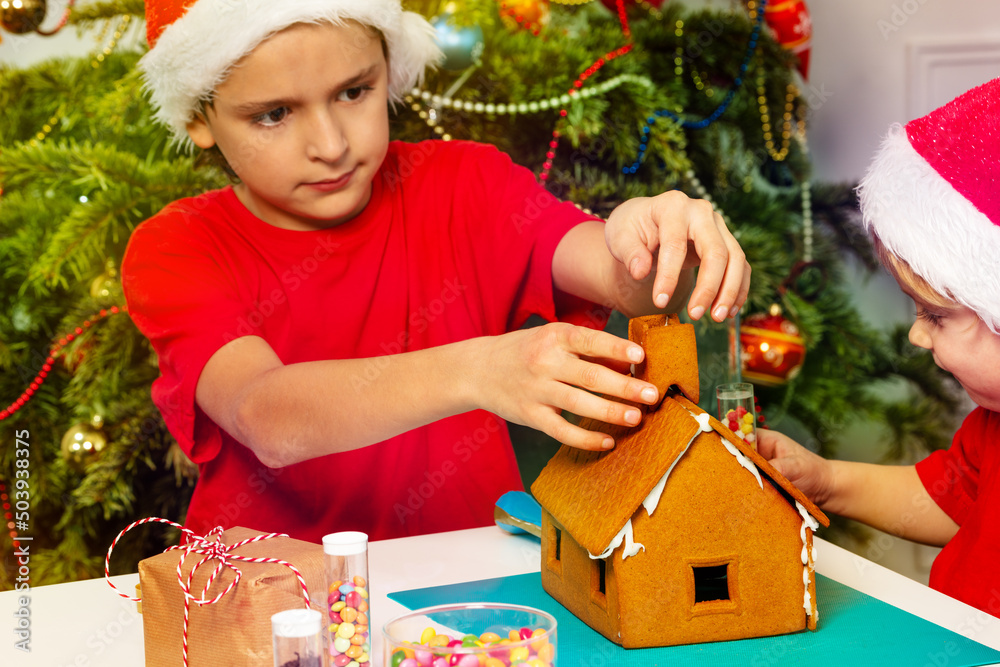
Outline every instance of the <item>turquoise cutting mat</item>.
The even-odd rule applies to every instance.
[[[967,667],[1000,663],[1000,652],[973,641],[822,576],[817,576],[817,593],[820,604],[819,631],[737,641],[651,649],[624,649],[610,642],[580,621],[546,593],[542,588],[540,574],[530,574],[392,593],[388,597],[411,609],[440,604],[464,602],[501,602],[525,605],[545,610],[557,618],[558,626],[558,667],[680,666],[684,665],[721,666],[849,665],[856,667],[863,665],[930,667]]]

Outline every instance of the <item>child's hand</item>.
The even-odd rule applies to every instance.
[[[815,503],[820,506],[826,503],[831,493],[833,482],[833,472],[829,461],[808,450],[783,434],[766,429],[757,429],[758,452],[775,468]]]
[[[697,281],[688,304],[688,312],[692,319],[698,320],[708,311],[717,322],[734,315],[747,299],[751,269],[739,244],[709,202],[689,198],[679,191],[671,191],[652,198],[634,198],[623,203],[609,216],[605,229],[605,238],[608,248],[632,280],[643,283],[648,288],[648,279],[652,276],[652,298],[656,308],[665,309],[678,289],[682,271],[700,265]]]
[[[610,449],[615,444],[609,435],[586,430],[572,424],[561,415],[563,411],[613,424],[633,426],[640,422],[641,410],[597,395],[601,394],[638,403],[655,404],[659,396],[655,386],[627,375],[629,364],[641,362],[644,355],[642,347],[612,334],[563,323],[552,323],[543,326],[516,331],[499,336],[479,339],[488,349],[478,350],[473,361],[471,385],[476,405],[508,420],[543,431],[560,442],[578,448],[592,450]]]

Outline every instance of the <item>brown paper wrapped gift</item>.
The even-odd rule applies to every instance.
[[[192,667],[273,667],[271,616],[278,612],[305,606],[302,588],[294,572],[286,566],[275,563],[253,563],[235,560],[230,563],[242,571],[240,582],[216,603],[207,605],[190,604],[188,634],[188,664]],[[139,562],[146,667],[176,667],[182,664],[183,645],[184,597],[177,575],[177,565],[184,554],[184,550],[171,550]],[[231,552],[243,557],[278,559],[289,562],[301,572],[307,585],[313,608],[325,613],[326,585],[322,546],[286,537],[272,537],[239,547]],[[212,558],[199,567],[189,589],[197,599],[219,561]],[[213,599],[235,580],[235,573],[226,566],[212,584],[205,598]],[[229,546],[262,533],[237,526],[222,533],[222,542]],[[183,562],[183,577],[186,582],[190,570],[207,556],[192,552]]]

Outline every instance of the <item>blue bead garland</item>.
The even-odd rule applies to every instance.
[[[682,120],[678,114],[665,109],[655,111],[653,116],[648,117],[643,130],[638,156],[631,166],[623,167],[622,172],[626,174],[635,174],[644,158],[652,128],[658,118],[667,117],[679,122],[684,129],[704,129],[719,118],[728,108],[741,86],[750,62],[755,52],[764,16],[764,10],[768,0],[759,0],[756,19],[750,38],[747,50],[736,77],[725,97],[716,109],[707,117],[698,121],[690,121]]]

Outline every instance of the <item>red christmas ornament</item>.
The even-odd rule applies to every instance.
[[[764,19],[771,30],[774,38],[780,45],[796,54],[799,59],[798,69],[804,79],[808,79],[808,73],[812,31],[812,25],[810,16],[804,0],[775,0],[766,3],[764,11]]]
[[[512,30],[521,29],[528,30],[536,34],[549,23],[550,15],[549,0],[500,0],[500,15],[505,25]]]
[[[742,375],[746,380],[764,386],[775,386],[783,384],[794,378],[800,372],[805,356],[805,343],[796,325],[784,317],[779,306],[774,303],[767,314],[760,313],[748,316],[741,324],[739,329],[740,355]]]

